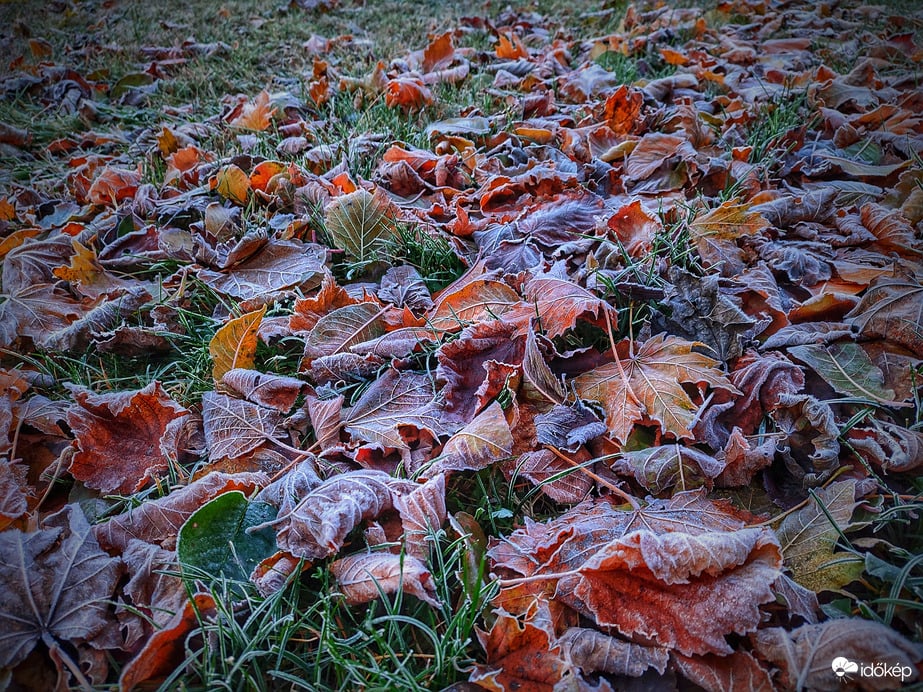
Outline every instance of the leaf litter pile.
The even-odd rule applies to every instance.
[[[124,145],[93,130],[51,143],[69,173],[53,187],[8,183],[0,206],[2,241],[0,492],[0,677],[14,689],[207,684],[209,673],[253,687],[444,687],[460,690],[840,689],[831,660],[886,663],[891,677],[850,679],[862,689],[897,688],[920,678],[923,581],[921,562],[923,283],[923,136],[920,15],[892,15],[885,7],[750,1],[722,2],[716,10],[629,8],[613,32],[591,37],[552,33],[544,16],[508,10],[492,18],[475,16],[362,77],[350,77],[321,56],[333,39],[322,39],[302,97],[268,91],[225,100],[222,115],[200,122],[181,109]],[[36,41],[33,60],[20,60],[2,86],[84,110],[113,95],[112,86],[50,60]],[[339,147],[318,143],[337,103],[377,104],[424,131],[416,145],[369,132]],[[423,124],[445,88],[482,84],[486,105]],[[267,638],[267,652],[228,648],[232,631]],[[859,53],[853,67],[838,69],[829,45],[846,41]],[[30,133],[3,126],[5,148],[29,148]],[[173,54],[155,57],[150,74],[165,79]],[[288,605],[273,621],[267,603]],[[232,150],[209,148],[223,134]]]

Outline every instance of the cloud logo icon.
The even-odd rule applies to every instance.
[[[844,657],[837,657],[832,661],[831,666],[835,674],[839,677],[843,677],[849,673],[854,673],[858,672],[859,667],[857,663],[851,661]]]

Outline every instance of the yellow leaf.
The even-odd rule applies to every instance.
[[[40,234],[42,230],[35,228],[30,228],[17,231],[4,238],[0,243],[0,260],[13,249],[21,245],[27,240]]]
[[[70,283],[87,285],[92,284],[96,277],[104,271],[98,263],[95,251],[83,245],[78,240],[72,240],[74,252],[71,258],[70,265],[57,267],[52,271],[55,276]]]
[[[241,205],[245,204],[247,200],[247,196],[250,189],[250,179],[244,171],[234,164],[230,164],[218,172],[214,181],[214,189],[225,198]]]
[[[252,368],[254,364],[257,346],[257,334],[262,318],[267,310],[265,305],[259,310],[251,312],[230,320],[217,331],[209,344],[209,352],[213,361],[213,377],[217,382],[229,371],[235,368]]]
[[[718,207],[695,219],[690,225],[690,229],[694,238],[709,237],[732,240],[744,235],[752,235],[769,226],[768,221],[758,212],[751,212],[748,204],[737,204],[732,200],[728,200]]]

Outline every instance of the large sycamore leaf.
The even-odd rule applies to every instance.
[[[27,533],[12,528],[0,534],[0,584],[0,668],[12,668],[24,660],[40,640],[51,649],[57,647],[59,641],[75,644],[89,640],[106,626],[110,618],[108,601],[112,596],[120,571],[120,560],[110,557],[101,550],[82,511],[74,505],[70,505],[47,519],[44,529]]]
[[[351,193],[335,198],[328,208],[326,214],[326,227],[336,247],[343,249],[358,260],[368,260],[381,239],[394,234],[394,224],[391,206],[386,196],[377,190],[374,194],[364,189],[358,189]]]
[[[278,412],[241,400],[213,392],[206,392],[202,398],[202,412],[206,441],[211,459],[232,458],[241,457],[267,441],[276,437],[280,433],[281,416]]]
[[[209,350],[213,363],[212,375],[217,382],[229,371],[235,368],[252,368],[255,361],[259,327],[267,309],[265,305],[258,310],[244,314],[237,318],[230,319],[221,327],[217,331],[209,344]]]
[[[165,471],[169,464],[168,449],[161,442],[171,422],[188,412],[168,396],[157,381],[140,390],[97,395],[80,392],[76,394],[76,404],[67,411],[67,422],[75,435],[77,447],[69,468],[71,475],[89,487],[108,493],[130,494],[139,490],[149,483],[157,472]]]
[[[838,481],[815,493],[808,505],[784,519],[777,532],[781,544],[786,567],[790,568],[795,582],[816,592],[827,589],[832,590],[839,589],[860,576],[864,566],[864,559],[847,552],[835,553],[835,547],[841,532],[848,529],[854,509],[858,504],[855,498],[856,480]]]
[[[378,552],[346,556],[330,564],[330,572],[337,580],[340,589],[348,605],[359,605],[376,599],[382,596],[402,590],[435,607],[442,605],[435,594],[435,583],[431,573],[419,559],[409,555],[403,556],[386,552]]]
[[[811,367],[837,392],[850,396],[868,399],[892,405],[901,405],[894,400],[896,396],[894,391],[886,387],[884,374],[871,360],[862,347],[853,342],[835,342],[826,346],[819,344],[806,344],[787,348],[788,352]]]
[[[702,491],[679,492],[669,500],[653,500],[638,510],[622,510],[602,501],[585,502],[546,524],[529,523],[493,545],[488,553],[498,574],[528,577],[534,600],[552,597],[603,627],[614,627],[626,637],[650,641],[688,655],[732,653],[725,635],[754,631],[762,619],[759,605],[775,600],[772,585],[781,574],[782,558],[775,536],[769,528],[746,528],[743,521],[723,506],[707,500]],[[537,579],[546,574],[548,581]]]
[[[860,301],[846,317],[847,322],[857,327],[863,336],[870,338],[880,338],[903,346],[913,353],[923,353],[923,287],[917,279],[903,278],[884,278],[875,280]]]
[[[818,624],[806,624],[790,632],[778,627],[764,629],[750,635],[755,651],[760,658],[770,662],[780,670],[779,686],[784,689],[807,689],[822,692],[834,692],[844,689],[844,682],[848,682],[851,689],[870,690],[898,689],[919,679],[918,665],[923,658],[923,646],[908,640],[895,630],[877,622],[856,618],[841,618]],[[889,667],[897,666],[906,677],[883,676],[877,677],[856,675],[857,671],[847,671],[848,678],[844,680],[832,672],[832,661],[843,657],[849,662],[885,664]]]
[[[661,430],[680,439],[693,439],[691,427],[695,421],[699,406],[693,402],[683,388],[682,383],[704,384],[735,393],[739,393],[722,372],[716,367],[718,361],[693,351],[694,347],[701,344],[662,334],[647,340],[632,356],[620,357],[619,362],[607,363],[574,379],[577,391],[582,398],[599,401],[605,409],[610,435],[624,444],[634,424],[646,417],[660,424]]]

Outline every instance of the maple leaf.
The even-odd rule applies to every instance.
[[[185,409],[169,398],[157,381],[141,390],[100,395],[77,392],[76,397],[77,404],[68,411],[67,421],[76,438],[77,450],[73,456],[69,468],[71,475],[88,486],[106,493],[135,493],[153,480],[153,475],[169,467],[169,456],[162,442],[170,422],[188,413]]]
[[[89,640],[106,626],[110,616],[108,601],[112,595],[121,570],[119,559],[110,557],[101,550],[82,511],[74,505],[70,505],[45,520],[43,529],[26,534],[14,528],[0,533],[0,548],[5,559],[0,563],[0,578],[4,586],[0,591],[0,621],[3,625],[0,641],[0,666],[9,669],[23,661],[40,640],[53,651],[62,643],[75,644]]]
[[[672,434],[678,439],[694,439],[690,429],[694,422],[699,407],[692,401],[682,387],[682,383],[702,384],[740,394],[722,372],[715,367],[718,361],[693,351],[698,342],[689,342],[670,335],[660,334],[646,341],[634,354],[615,362],[606,364],[575,378],[575,385],[581,398],[599,401],[606,411],[609,430],[613,438],[624,443],[634,424],[645,416],[658,423],[663,432]]]
[[[536,275],[524,286],[524,295],[527,300],[533,303],[542,327],[550,338],[556,337],[575,327],[579,319],[587,315],[597,318],[603,313],[613,311],[610,305],[588,290],[576,284],[567,274],[562,263],[556,263],[549,272]]]
[[[256,97],[253,101],[245,104],[238,115],[228,123],[233,127],[256,131],[263,131],[267,129],[272,121],[272,117],[276,111],[270,108],[270,96],[268,92],[263,90]]]

